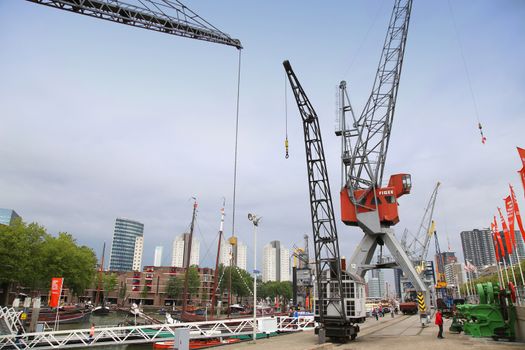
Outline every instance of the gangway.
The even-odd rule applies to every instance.
[[[89,338],[90,329],[80,329],[44,332],[26,333],[20,336],[13,334],[0,336],[0,349],[34,349],[81,348],[99,346],[123,345],[158,342],[174,338],[175,330],[182,328],[190,329],[190,339],[223,338],[234,336],[253,334],[254,329],[258,333],[302,331],[315,328],[315,323],[312,316],[300,317],[276,316],[257,318],[257,322],[254,326],[253,318],[218,320],[198,322],[116,327],[96,327],[93,339]]]

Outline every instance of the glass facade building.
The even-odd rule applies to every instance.
[[[0,208],[0,225],[8,225],[6,226],[13,224],[14,220],[21,217],[13,210],[11,209],[6,209]]]
[[[144,226],[142,223],[132,220],[120,218],[117,218],[115,224],[114,232],[111,250],[109,269],[112,271],[133,271],[135,254],[137,254],[136,250],[137,238],[139,238],[139,243],[142,242],[143,236]],[[142,247],[140,247],[140,253],[142,256]],[[137,262],[135,258],[135,268],[137,264]]]

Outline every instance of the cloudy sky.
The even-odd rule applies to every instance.
[[[155,245],[165,246],[164,263],[170,262],[171,240],[190,226],[193,195],[200,201],[196,234],[201,240],[201,263],[213,265],[222,199],[226,199],[226,235],[232,234],[233,170],[238,57],[236,48],[152,32],[61,11],[23,1],[0,2],[0,207],[15,209],[28,222],[37,221],[53,233],[67,231],[100,254],[103,242],[110,245],[116,216],[134,219],[145,224],[144,264],[152,264]],[[435,217],[443,251],[449,237],[451,248],[461,255],[460,231],[486,227],[508,191],[508,183],[514,184],[521,207],[525,208],[523,190],[516,172],[521,167],[515,146],[525,147],[525,65],[525,3],[521,1],[462,1],[450,1],[414,1],[396,112],[385,173],[386,182],[390,173],[412,173],[413,192],[400,199],[400,223],[394,228],[399,235],[407,228],[415,233],[435,183],[442,182],[436,204]],[[320,118],[334,199],[340,189],[340,142],[334,135],[336,86],[346,79],[354,108],[360,112],[370,92],[393,1],[222,1],[185,1],[186,5],[225,32],[242,41],[237,198],[235,232],[252,250],[252,227],[246,216],[250,211],[263,217],[258,233],[258,247],[277,238],[289,247],[302,244],[302,235],[311,232],[302,128],[294,101],[288,92],[288,131],[291,158],[284,159],[285,117],[285,78],[282,61],[289,58]],[[342,254],[349,257],[362,236],[361,230],[338,225]],[[488,143],[482,146],[477,123],[479,117]],[[338,217],[339,202],[334,202]]]

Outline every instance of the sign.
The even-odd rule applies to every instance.
[[[49,303],[50,308],[51,307],[55,307],[55,308],[59,306],[60,298],[62,290],[63,280],[63,278],[52,278],[51,287],[51,295]]]

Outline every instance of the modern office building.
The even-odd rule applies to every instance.
[[[491,232],[489,229],[474,229],[471,231],[463,231],[460,233],[464,258],[473,265],[479,268],[489,265],[495,264],[495,256]]]
[[[466,274],[464,268],[464,264],[459,262],[454,262],[449,264],[445,265],[445,275],[446,281],[448,286],[459,286],[466,283]]]
[[[21,218],[14,210],[10,209],[6,209],[0,208],[0,225],[4,225],[8,226],[13,224],[14,220],[18,218]]]
[[[162,259],[163,247],[161,246],[156,246],[155,250],[154,261],[154,267],[160,267],[162,264]]]
[[[367,274],[368,278],[367,285],[368,283],[368,293],[367,297],[374,298],[382,298],[386,293],[385,280],[384,275],[384,271],[381,269],[370,270]]]
[[[172,253],[172,261],[171,266],[176,267],[185,267],[195,265],[199,266],[200,250],[200,243],[194,236],[191,245],[191,258],[189,252],[189,243],[190,233],[184,233],[183,235],[177,236],[173,242]]]
[[[458,261],[456,255],[455,257],[455,252],[452,252],[448,251],[446,252],[441,252],[441,254],[440,255],[436,254],[435,257],[435,276],[439,276],[440,273],[445,273],[445,271],[440,271],[440,269],[444,269],[446,265],[454,263]]]
[[[139,271],[141,270],[140,266],[142,262],[143,238],[144,225],[137,221],[121,218],[117,218],[115,224],[114,232],[111,250],[109,269],[112,271]]]
[[[263,247],[263,261],[262,276],[263,282],[272,281],[290,281],[289,262],[290,258],[288,249],[281,247],[280,241],[273,241]]]

